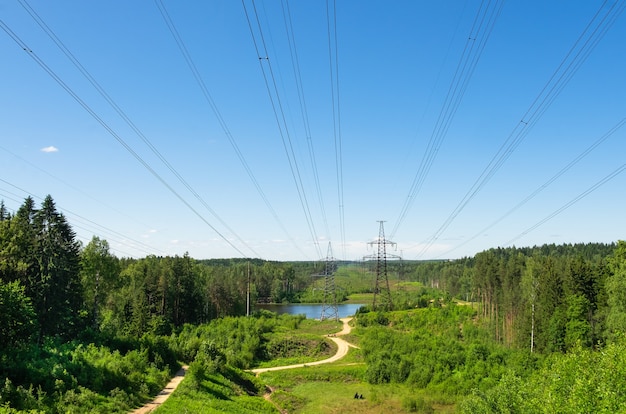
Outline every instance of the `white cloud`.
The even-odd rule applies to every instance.
[[[47,153],[51,153],[60,151],[59,150],[59,149],[53,146],[49,146],[47,147],[41,148],[41,151]]]

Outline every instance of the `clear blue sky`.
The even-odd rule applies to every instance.
[[[397,244],[390,252],[408,259],[457,258],[498,246],[528,246],[547,243],[610,242],[625,238],[626,226],[626,128],[620,125],[626,115],[626,18],[623,1],[523,1],[479,11],[479,1],[338,1],[336,5],[322,1],[119,1],[93,2],[0,1],[0,106],[0,198],[14,212],[29,194],[38,202],[50,193],[84,243],[94,235],[107,239],[117,256],[181,255],[188,251],[193,258],[256,257],[271,260],[317,260],[326,256],[329,241],[336,258],[358,259],[376,252],[367,243],[377,238],[380,220],[384,220],[386,237]],[[86,78],[51,38],[51,32],[91,79]],[[167,17],[180,38],[178,43],[168,27]],[[181,47],[196,67],[191,71]],[[103,98],[92,82],[96,82],[109,98]]]

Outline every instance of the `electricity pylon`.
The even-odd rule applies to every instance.
[[[324,289],[322,309],[320,320],[330,319],[334,318],[337,322],[338,318],[338,309],[336,295],[335,279],[336,263],[332,255],[331,245],[329,242],[327,256],[325,260],[325,266],[324,273],[319,276],[324,276]]]
[[[377,245],[377,254],[364,257],[367,258],[376,258],[376,277],[372,307],[373,311],[379,307],[385,310],[393,310],[393,305],[387,272],[387,245],[395,246],[397,244],[384,238],[384,221],[379,221],[379,235],[377,239],[371,242],[368,242],[368,245]],[[378,295],[381,295],[380,304],[377,303]]]

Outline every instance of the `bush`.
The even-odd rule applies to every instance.
[[[409,397],[405,397],[402,402],[402,407],[407,411],[412,413],[429,414],[434,413],[434,409],[425,401],[423,397],[420,396],[416,397],[411,396]]]

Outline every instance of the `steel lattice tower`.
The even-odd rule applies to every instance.
[[[324,289],[322,309],[320,320],[330,319],[334,318],[337,322],[338,318],[338,309],[336,297],[335,275],[336,267],[336,262],[332,255],[331,245],[329,242],[327,256],[325,260],[325,269],[323,274],[324,278]]]
[[[386,246],[391,245],[395,246],[397,244],[385,239],[383,221],[379,221],[379,235],[377,240],[367,243],[371,245],[377,244],[377,254],[374,256],[367,256],[370,258],[375,257],[376,261],[376,277],[372,307],[373,311],[379,307],[385,310],[393,310],[393,305],[387,272],[387,255]],[[378,295],[382,295],[379,305],[377,302]]]

